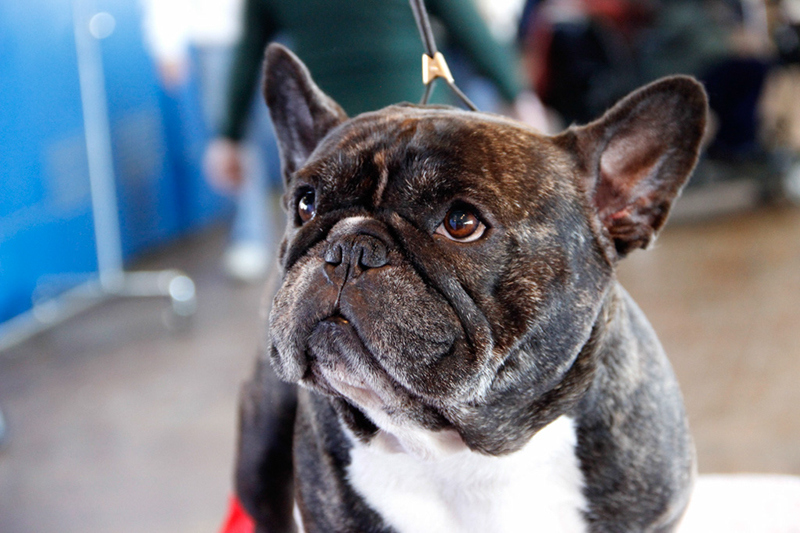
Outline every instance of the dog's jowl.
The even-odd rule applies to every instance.
[[[705,125],[706,101],[702,87],[687,77],[669,77],[634,92],[593,123],[549,137],[503,117],[439,106],[398,105],[350,118],[314,84],[302,63],[284,48],[273,44],[267,51],[265,93],[281,148],[288,226],[279,254],[282,279],[271,306],[265,356],[243,390],[236,490],[261,531],[442,533],[461,532],[587,531],[631,532],[672,530],[679,522],[693,486],[694,458],[679,387],[653,330],[614,276],[617,262],[632,250],[648,246],[665,222],[670,207],[694,167]]]

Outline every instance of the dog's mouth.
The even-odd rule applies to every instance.
[[[490,353],[484,342],[476,346],[463,321],[450,302],[438,291],[427,286],[416,271],[406,264],[368,270],[340,287],[326,278],[323,259],[312,256],[288,273],[283,286],[276,295],[270,315],[271,358],[279,376],[286,381],[297,382],[331,396],[343,397],[360,406],[363,400],[377,406],[376,395],[384,409],[398,409],[419,403],[439,410],[455,402],[470,401],[481,394],[488,382],[485,369]]]
[[[336,311],[336,312],[325,320],[334,324],[338,324],[344,326],[350,325],[350,320],[346,318],[342,315],[340,311]]]
[[[357,405],[364,408],[368,406],[383,408],[385,404],[375,390],[365,385],[358,380],[354,380],[345,373],[329,372],[322,368],[316,373],[325,383],[330,391],[343,397]]]
[[[328,395],[342,397],[367,411],[380,410],[384,411],[391,410],[391,405],[397,403],[397,392],[389,376],[380,368],[362,340],[352,320],[337,312],[316,324],[309,337],[307,352],[308,368],[300,383]]]
[[[308,369],[300,384],[345,402],[339,404],[340,413],[350,411],[343,418],[355,435],[365,439],[375,437],[380,447],[394,453],[402,451],[422,456],[463,449],[464,443],[449,421],[435,408],[428,405],[393,379],[378,363],[359,334],[356,322],[337,312],[316,324],[309,338],[307,354]]]

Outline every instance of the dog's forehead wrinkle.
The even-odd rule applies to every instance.
[[[373,206],[376,208],[380,207],[383,199],[383,194],[389,181],[389,169],[386,160],[386,152],[381,150],[382,151],[376,151],[373,158],[375,165],[379,173],[378,183],[373,194]]]
[[[429,113],[409,108],[358,116],[337,133],[338,141],[330,144],[336,148],[328,159],[339,162],[346,153],[349,169],[344,168],[346,164],[328,165],[330,179],[340,188],[357,176],[375,182],[362,185],[372,190],[371,203],[373,207],[381,207],[386,200],[388,187],[404,191],[398,200],[403,204],[414,203],[430,204],[430,197],[452,196],[452,174],[462,174],[460,192],[467,197],[491,199],[503,211],[513,211],[525,218],[531,214],[523,200],[526,192],[524,188],[511,195],[502,193],[501,183],[508,185],[519,180],[520,175],[531,175],[537,163],[519,155],[526,152],[524,148],[532,143],[538,147],[542,142],[535,134],[493,117],[482,117],[468,120],[451,110],[435,110]],[[499,150],[487,150],[493,137],[479,131],[474,122],[485,121],[501,122],[504,128]],[[367,160],[371,163],[373,176],[361,175],[354,165],[363,166]],[[552,189],[550,184],[534,177],[534,188]],[[465,160],[471,161],[472,171],[464,167]],[[467,152],[461,148],[466,143],[473,147]]]

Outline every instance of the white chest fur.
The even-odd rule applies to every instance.
[[[581,513],[586,503],[582,493],[583,479],[575,452],[576,437],[572,419],[562,416],[544,428],[523,448],[515,453],[500,457],[490,457],[464,449],[451,454],[427,460],[405,453],[390,453],[378,446],[355,444],[351,452],[351,463],[348,472],[350,483],[381,516],[399,533],[500,533],[537,531],[548,532],[580,532],[586,529]]]

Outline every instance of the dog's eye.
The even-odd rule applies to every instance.
[[[297,201],[297,214],[303,224],[304,223],[313,218],[315,214],[315,194],[314,190],[309,188],[302,192]]]
[[[444,220],[439,226],[435,232],[457,242],[472,242],[478,239],[484,234],[486,227],[477,215],[468,207],[459,206],[451,209],[446,215]]]

